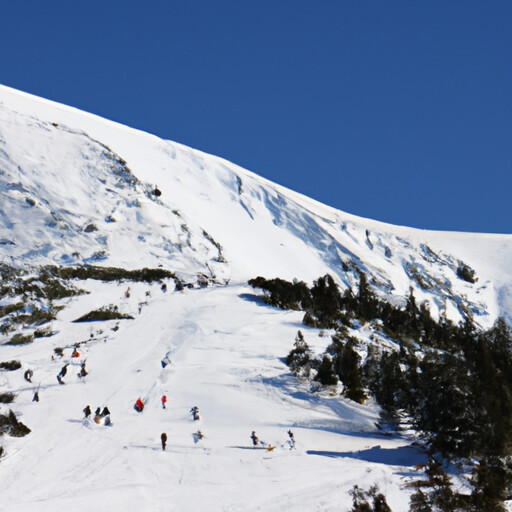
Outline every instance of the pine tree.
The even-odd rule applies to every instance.
[[[294,349],[291,350],[286,359],[286,363],[295,375],[309,378],[311,370],[311,351],[308,344],[307,344],[301,331],[299,330],[296,337],[294,345]]]
[[[338,380],[334,372],[332,362],[330,357],[326,353],[323,357],[322,361],[318,368],[317,373],[315,380],[319,381],[323,385],[328,386],[337,384]]]
[[[333,343],[335,351],[334,362],[335,371],[342,382],[344,386],[344,395],[348,398],[358,403],[363,403],[366,397],[362,387],[360,361],[361,358],[353,348],[355,340],[349,338],[347,343],[342,343],[333,338]]]

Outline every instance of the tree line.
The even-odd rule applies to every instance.
[[[410,510],[503,510],[502,501],[512,496],[512,335],[506,322],[500,317],[490,330],[477,329],[469,313],[461,324],[456,324],[445,318],[434,321],[426,304],[417,304],[412,289],[403,308],[376,297],[364,273],[360,272],[359,286],[356,294],[350,288],[341,293],[332,276],[328,275],[318,278],[310,288],[305,282],[257,277],[248,283],[266,291],[264,302],[277,307],[304,311],[303,324],[312,327],[335,329],[331,342],[320,359],[313,355],[301,331],[297,335],[294,346],[285,361],[297,376],[312,377],[324,385],[333,385],[342,381],[344,396],[361,404],[371,394],[380,405],[384,416],[391,422],[405,416],[420,434],[431,457],[431,491],[426,493],[418,489]],[[475,491],[468,497],[445,491],[443,500],[439,500],[439,481],[443,482],[441,460],[476,460],[472,482]],[[357,322],[371,322],[375,330],[394,342],[397,349],[393,350],[374,344],[367,344],[364,362],[359,354],[360,343],[349,331]]]

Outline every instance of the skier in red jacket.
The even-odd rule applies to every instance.
[[[161,399],[163,409],[167,408],[166,407],[167,398],[165,394],[164,394]]]
[[[142,399],[140,398],[138,398],[136,402],[134,407],[137,412],[142,412],[144,408],[144,403]]]

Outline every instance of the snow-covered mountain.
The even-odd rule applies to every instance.
[[[381,436],[375,430],[378,408],[330,396],[309,397],[281,360],[291,348],[302,314],[273,310],[252,299],[246,281],[258,275],[310,282],[329,272],[342,288],[356,286],[360,269],[366,273],[378,294],[397,304],[404,304],[411,287],[418,302],[427,302],[434,317],[444,316],[459,323],[469,313],[480,327],[490,327],[499,314],[512,319],[512,236],[424,231],[364,219],[336,210],[275,184],[229,162],[77,110],[0,86],[0,263],[29,270],[42,265],[72,266],[90,264],[128,269],[161,268],[175,273],[184,283],[210,283],[210,287],[165,294],[157,284],[108,284],[89,281],[79,285],[91,293],[66,300],[52,325],[54,335],[25,346],[0,346],[0,361],[17,360],[34,371],[34,382],[41,385],[41,403],[31,403],[35,387],[24,380],[22,372],[0,372],[0,391],[17,393],[13,407],[33,432],[21,440],[4,437],[7,455],[0,460],[1,510],[100,509],[139,510],[348,510],[352,485],[379,482],[394,510],[406,510],[405,474],[425,457],[407,439]],[[72,321],[96,307],[110,305],[135,317],[133,321],[79,324]],[[64,387],[54,379],[64,361],[79,371],[70,349],[80,341],[90,372],[85,381],[73,375]],[[82,422],[81,408],[108,404],[113,414],[113,428],[101,428]],[[188,408],[200,405],[206,439],[194,444]],[[249,450],[248,437],[252,429],[280,449],[272,453]],[[298,439],[298,451],[284,450],[286,429],[294,428]],[[327,342],[316,329],[304,329],[312,346],[325,347]],[[139,395],[149,400],[143,417],[130,406]],[[168,432],[170,453],[158,453],[160,431]],[[170,353],[173,368],[161,368],[160,359]],[[162,411],[158,396],[168,395],[170,407]],[[55,348],[63,348],[63,359],[52,357]],[[1,301],[0,307],[20,301],[20,297]]]

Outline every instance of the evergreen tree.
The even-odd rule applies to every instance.
[[[326,386],[331,385],[337,385],[338,380],[334,372],[332,362],[330,357],[326,353],[323,357],[322,361],[318,368],[317,373],[315,380],[319,381],[321,384]]]
[[[353,506],[350,512],[391,512],[384,495],[380,493],[376,485],[372,486],[367,492],[358,487],[360,486],[355,485],[350,492],[353,500]]]
[[[333,338],[333,343],[331,346],[335,352],[334,359],[334,367],[336,373],[344,385],[344,395],[348,398],[358,403],[363,403],[366,398],[366,396],[362,388],[362,384],[360,362],[360,357],[354,349],[356,340],[349,338],[347,343],[343,343],[337,338]]]
[[[317,321],[317,327],[321,327],[325,328],[336,327],[341,307],[341,298],[339,289],[331,275],[327,275],[316,280],[311,290],[312,303],[311,307],[308,311]]]
[[[311,351],[308,344],[307,344],[301,331],[299,330],[296,337],[293,350],[291,350],[286,359],[286,363],[294,374],[306,378],[310,376],[311,368]]]

